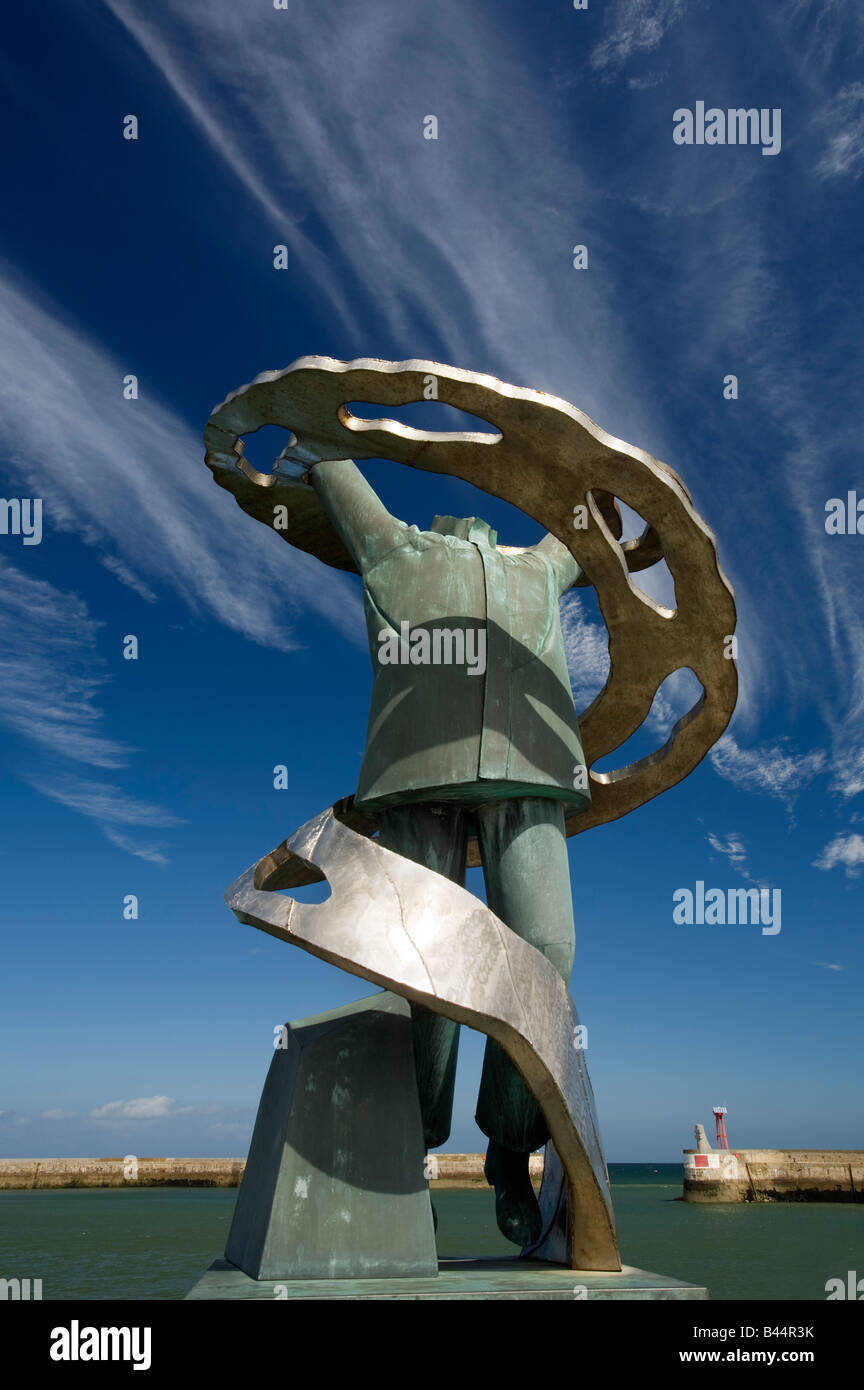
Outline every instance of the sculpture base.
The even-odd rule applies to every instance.
[[[387,991],[284,1027],[281,1047],[275,1050],[261,1098],[246,1167],[225,1249],[226,1260],[255,1281],[434,1277],[437,1259],[431,1204],[424,1170],[425,1150],[415,1074],[409,1001]]]
[[[484,1259],[454,1258],[439,1260],[439,1276],[410,1278],[255,1280],[222,1258],[216,1260],[186,1296],[186,1300],[281,1300],[285,1299],[388,1300],[545,1300],[707,1300],[708,1289],[626,1266],[619,1272],[581,1271],[513,1257]]]

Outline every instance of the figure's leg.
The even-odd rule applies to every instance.
[[[464,886],[468,831],[468,819],[461,807],[420,804],[387,809],[381,815],[378,841],[383,846],[433,870]],[[418,1004],[411,1003],[415,1063],[426,1149],[438,1147],[446,1141],[450,1133],[459,1038],[459,1024]]]
[[[563,806],[547,798],[523,798],[487,803],[476,812],[489,908],[513,931],[544,954],[566,982],[571,973],[574,951],[574,925]],[[487,1179],[495,1186],[498,1221],[503,1233],[520,1244],[530,1244],[539,1234],[539,1211],[528,1174],[529,1153],[544,1145],[550,1135],[541,1111],[518,1071],[500,1046],[491,1038],[487,1040],[476,1118],[479,1127],[491,1139],[487,1154]]]

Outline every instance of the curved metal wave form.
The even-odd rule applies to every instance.
[[[621,1269],[606,1170],[596,1120],[592,1090],[577,1032],[578,1018],[566,985],[541,953],[521,939],[472,894],[446,878],[387,849],[349,827],[331,808],[315,817],[234,882],[225,897],[237,918],[339,967],[495,1038],[515,1063],[541,1107],[551,1135],[541,1199],[545,1230],[531,1254],[587,1270]],[[327,902],[303,904],[278,892],[325,878],[332,889]]]

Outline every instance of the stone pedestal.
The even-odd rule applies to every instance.
[[[418,1278],[297,1281],[253,1280],[221,1259],[216,1261],[185,1297],[189,1300],[366,1300],[451,1301],[474,1300],[545,1300],[574,1302],[601,1300],[705,1301],[708,1297],[706,1288],[626,1266],[615,1272],[582,1271],[521,1259],[517,1256],[509,1259],[442,1259],[437,1278]]]
[[[425,1152],[413,1060],[410,1008],[407,1000],[386,991],[342,1008],[285,1026],[285,1047],[275,1051],[261,1099],[245,1171],[226,1248],[226,1260],[247,1280],[343,1280],[435,1276],[438,1266],[430,1201],[424,1171]]]

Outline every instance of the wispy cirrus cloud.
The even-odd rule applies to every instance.
[[[142,801],[109,782],[95,782],[63,767],[66,762],[107,771],[126,767],[136,750],[105,735],[104,716],[97,699],[109,677],[97,643],[101,624],[91,616],[85,601],[0,559],[0,723],[51,758],[19,774],[38,793],[98,822],[106,837],[125,851],[161,866],[168,862],[160,847],[123,834],[120,827],[168,827],[182,822],[164,808]]]
[[[604,687],[609,677],[610,667],[607,632],[603,624],[589,619],[587,611],[587,603],[576,590],[570,590],[560,603],[560,618],[571,687],[577,711],[583,712]],[[651,735],[658,747],[669,737],[676,722],[695,705],[702,692],[702,686],[690,670],[684,668],[672,672],[658,688],[643,727],[634,737],[641,738],[643,732]],[[616,764],[627,756],[617,749],[614,755],[609,755]],[[641,748],[638,755],[642,756],[648,750]],[[657,598],[669,598],[665,592]]]
[[[592,68],[607,76],[616,75],[632,58],[650,53],[660,46],[671,26],[685,14],[687,8],[685,0],[619,0],[606,8],[607,34],[592,50],[590,60]]]
[[[391,0],[370,11],[324,4],[308,14],[263,13],[253,22],[225,0],[202,11],[188,0],[169,0],[157,16],[125,0],[108,0],[111,10],[155,66],[197,133],[246,194],[248,207],[289,250],[321,293],[321,316],[343,321],[363,354],[379,323],[414,354],[440,358],[559,394],[583,409],[610,432],[654,451],[679,467],[711,522],[740,501],[741,517],[720,538],[724,567],[730,569],[752,641],[742,673],[741,709],[753,712],[771,694],[772,650],[772,614],[750,589],[756,501],[746,462],[701,472],[699,441],[679,440],[682,457],[669,457],[670,436],[649,364],[634,335],[615,229],[622,205],[641,209],[652,199],[667,251],[671,216],[693,217],[692,225],[672,232],[682,287],[663,306],[662,318],[675,322],[683,355],[729,361],[729,333],[737,344],[752,345],[753,297],[766,313],[773,297],[768,254],[735,200],[756,177],[754,160],[727,162],[722,175],[699,169],[671,141],[671,111],[631,114],[647,145],[631,147],[619,186],[606,164],[601,198],[591,150],[574,149],[571,119],[548,94],[547,74],[531,68],[515,29],[501,24],[492,8],[467,10],[448,0],[436,7],[435,20]],[[583,66],[583,88],[621,70],[632,55],[655,52],[670,32],[686,36],[683,0],[644,4],[628,0],[613,9],[606,36]],[[375,89],[387,98],[368,103],[368,62],[347,65],[334,84],[329,22],[337,27],[345,51],[374,56]],[[594,246],[602,257],[602,273],[574,274],[570,253],[575,240]],[[719,226],[724,272],[718,281],[715,229],[706,235],[705,212],[717,199],[733,203]],[[314,246],[336,236],[341,279],[337,288]],[[422,139],[425,113],[438,116],[438,140]],[[488,101],[491,90],[509,92],[508,112]],[[654,93],[633,90],[630,101],[655,101]],[[638,285],[650,274],[650,261],[639,264]],[[497,214],[507,188],[506,216]]]
[[[784,50],[784,56],[796,62],[813,83],[821,83],[828,77],[839,57],[847,55],[854,58],[864,51],[864,17],[859,6],[847,4],[847,0],[792,0],[788,12],[775,11],[769,15],[774,24],[779,46]]]
[[[850,177],[856,180],[864,173],[864,83],[853,83],[841,89],[823,114],[822,121],[827,133],[827,148],[815,168],[816,176],[824,180]]]
[[[832,632],[832,689],[822,697],[825,718],[864,748],[860,710],[864,679],[864,623],[854,612],[854,579],[842,563],[831,579],[812,522],[829,469],[846,447],[835,409],[820,411],[808,369],[817,335],[821,369],[838,381],[846,375],[857,327],[842,317],[802,324],[797,278],[784,279],[782,169],[837,91],[830,64],[842,50],[843,6],[799,3],[791,14],[759,16],[746,67],[728,33],[733,20],[681,0],[622,0],[608,7],[605,31],[566,90],[578,93],[659,52],[683,84],[675,103],[643,71],[622,94],[628,140],[612,170],[605,145],[601,172],[588,146],[573,148],[572,115],[550,100],[546,78],[493,8],[438,4],[434,20],[393,0],[351,10],[325,0],[311,12],[260,11],[253,20],[227,0],[201,8],[189,0],[167,0],[156,14],[125,0],[107,0],[111,11],[144,53],[274,242],[283,242],[320,295],[321,317],[342,324],[364,354],[377,324],[414,352],[485,370],[565,396],[614,433],[668,457],[686,478],[699,508],[719,531],[721,560],[737,589],[743,653],[738,719],[752,729],[772,702],[799,700],[801,661],[820,662],[825,628]],[[734,100],[775,105],[771,41],[798,53],[797,124],[778,161],[750,149],[679,149],[671,139],[672,104],[744,89]],[[642,315],[674,343],[663,393],[676,396],[676,363],[707,384],[692,402],[683,436],[673,439],[633,321]],[[711,403],[727,371],[738,371],[761,444],[750,453],[737,447],[735,404],[722,422],[711,419]],[[804,547],[806,559],[797,577],[809,592],[793,631],[784,587],[767,558]],[[640,251],[630,269],[614,225],[632,209],[640,220]],[[603,268],[574,278],[568,255],[576,239],[597,248]],[[847,161],[856,139],[852,109],[839,113],[834,165]],[[358,60],[333,76],[332,31]],[[656,270],[664,287],[662,305],[645,296],[645,283]],[[438,140],[422,139],[425,113],[438,116]],[[809,146],[800,173],[820,188]],[[488,99],[490,91],[508,91],[507,111]],[[779,434],[779,445],[762,443],[765,432]],[[379,99],[368,100],[370,70]]]
[[[583,711],[603,688],[608,678],[610,666],[606,628],[588,618],[585,604],[577,592],[570,590],[561,601],[560,612],[565,651],[575,705],[578,711]]]
[[[125,834],[113,825],[103,823],[101,828],[107,839],[116,846],[133,856],[161,867],[165,867],[169,862],[168,858],[159,846],[145,842],[139,838]]]
[[[801,756],[790,751],[787,742],[780,740],[773,743],[747,748],[740,746],[735,736],[726,732],[710,752],[710,758],[715,771],[723,778],[733,782],[742,789],[758,792],[774,797],[789,806],[800,792],[827,766],[827,755],[818,749]]]
[[[40,794],[98,822],[103,833],[110,842],[126,852],[145,861],[164,867],[169,862],[161,847],[126,833],[120,827],[166,828],[182,824],[183,820],[160,806],[142,801],[111,785],[95,783],[82,778],[52,772],[26,774],[24,780]]]
[[[162,808],[139,800],[110,785],[93,783],[81,778],[66,776],[47,783],[33,777],[30,784],[44,795],[84,815],[100,821],[137,826],[168,826],[180,824],[179,819]]]
[[[434,20],[398,0],[384,0],[373,9],[329,3],[290,16],[264,11],[253,21],[228,0],[217,0],[204,15],[188,0],[169,0],[157,16],[125,0],[106,0],[115,16],[136,39],[211,150],[246,193],[250,209],[263,218],[319,291],[321,315],[346,325],[364,355],[377,323],[410,346],[410,355],[435,357],[564,395],[617,435],[639,439],[656,412],[648,382],[615,304],[611,265],[602,280],[573,273],[574,203],[579,205],[580,238],[603,237],[605,210],[592,196],[591,177],[574,155],[568,122],[550,106],[544,73],[532,73],[516,29],[502,24],[495,9],[469,8],[449,0],[437,5]],[[344,66],[334,82],[331,34],[336,29],[344,50],[364,57]],[[338,246],[339,278],[319,247],[335,236]],[[438,140],[422,138],[426,113],[438,118]],[[519,188],[518,197],[508,195],[506,216],[490,216],[501,204],[503,189]],[[507,113],[488,98],[495,87],[509,94]],[[370,104],[367,87],[372,70],[379,99]]]
[[[149,603],[158,602],[158,597],[151,588],[142,581],[120,560],[115,556],[110,555],[101,557],[101,564],[122,583],[134,591],[145,601]]]
[[[238,512],[231,498],[215,486],[204,462],[200,433],[144,392],[137,401],[122,398],[123,367],[0,264],[0,442],[8,469],[20,477],[31,494],[43,498],[45,527],[74,533],[102,553],[102,562],[117,579],[151,603],[159,588],[170,590],[194,611],[206,613],[258,643],[291,649],[290,616],[305,608],[326,619],[353,641],[358,641],[359,598],[347,578],[287,545]]]
[[[103,717],[95,699],[107,676],[99,667],[97,636],[101,624],[93,618],[82,599],[22,571],[0,558],[0,722],[47,751],[92,766],[108,769],[124,766],[132,749],[106,736],[101,728]]]

